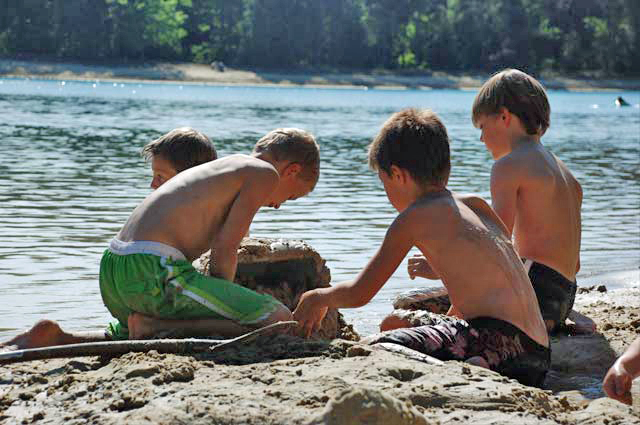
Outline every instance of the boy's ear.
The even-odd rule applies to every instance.
[[[504,107],[503,107],[500,113],[500,119],[506,127],[509,127],[512,119],[512,115],[508,109]]]
[[[301,170],[301,165],[298,163],[293,162],[295,163],[291,163],[286,166],[283,172],[283,176],[286,177],[292,177],[297,176],[298,172],[299,174]]]
[[[390,169],[392,178],[397,180],[402,183],[406,183],[408,172],[405,170],[395,165],[392,165]]]

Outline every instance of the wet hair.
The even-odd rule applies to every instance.
[[[159,156],[167,160],[171,163],[178,173],[195,166],[217,159],[217,153],[212,143],[208,137],[202,133],[188,127],[181,127],[170,131],[159,138],[145,145],[140,154],[148,161],[154,157]]]
[[[533,77],[521,71],[514,69],[506,69],[497,73],[484,83],[475,98],[472,110],[472,120],[475,126],[481,116],[489,116],[497,114],[504,108],[519,118],[528,134],[533,135],[537,134],[543,135],[550,125],[550,105],[543,86]]]
[[[287,161],[300,164],[301,170],[298,176],[302,181],[311,182],[314,187],[318,180],[320,164],[319,148],[313,135],[303,130],[295,128],[280,128],[272,131],[261,138],[256,144],[252,153],[268,153],[277,161]]]
[[[394,114],[386,121],[378,134],[369,146],[368,157],[369,166],[374,170],[381,170],[391,176],[391,165],[407,170],[414,180],[418,183],[425,184],[446,185],[451,169],[449,140],[446,128],[437,115],[430,110],[410,109],[405,109]]]

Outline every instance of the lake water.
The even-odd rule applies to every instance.
[[[5,79],[0,81],[0,316],[0,341],[46,317],[58,320],[65,329],[100,330],[111,318],[101,301],[97,281],[100,255],[133,209],[149,193],[150,169],[139,155],[142,145],[175,127],[191,126],[211,136],[220,155],[249,153],[258,137],[277,127],[299,127],[314,133],[321,147],[322,167],[320,181],[312,195],[283,205],[279,210],[264,209],[257,214],[251,229],[252,236],[305,239],[327,260],[334,282],[354,277],[376,250],[395,215],[375,174],[366,165],[366,147],[390,113],[406,107],[428,107],[437,111],[448,128],[452,143],[451,190],[477,193],[489,199],[489,175],[492,162],[469,118],[475,91],[444,90],[379,90],[208,86],[171,84],[133,84]],[[611,288],[639,284],[640,271],[640,92],[583,93],[551,91],[552,125],[542,142],[569,165],[584,188],[582,263],[578,284],[604,283]],[[390,308],[390,301],[400,292],[435,283],[408,279],[405,262],[368,306],[343,312],[362,334],[371,333]],[[613,100],[621,94],[633,106],[616,109]]]

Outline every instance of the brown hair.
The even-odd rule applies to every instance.
[[[533,77],[521,71],[514,69],[507,69],[493,75],[490,79],[483,84],[475,98],[472,110],[472,120],[475,126],[478,119],[482,116],[499,114],[503,107],[520,119],[527,133],[533,135],[538,134],[543,135],[550,125],[550,105],[543,86]]]
[[[272,131],[261,138],[256,144],[253,150],[254,153],[268,153],[277,161],[289,161],[300,164],[302,169],[298,177],[305,181],[312,182],[314,187],[318,180],[320,163],[319,148],[314,137],[308,132],[295,128],[280,128]]]
[[[391,175],[391,165],[406,169],[418,183],[429,184],[446,185],[451,168],[450,157],[449,139],[445,126],[435,113],[430,110],[406,109],[393,114],[385,123],[382,128],[369,147],[368,158],[369,166],[375,170],[381,170]]]
[[[170,162],[174,167],[178,173],[195,166],[217,159],[217,153],[212,143],[208,137],[202,133],[188,127],[181,127],[170,131],[159,138],[150,142],[143,147],[141,154],[146,160],[150,160],[153,156],[161,156]]]

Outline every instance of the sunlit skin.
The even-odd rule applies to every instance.
[[[492,168],[491,181],[492,204],[494,209],[513,236],[516,249],[522,257],[544,264],[562,274],[570,281],[574,281],[580,266],[579,259],[581,225],[580,214],[582,199],[582,188],[562,161],[546,150],[542,145],[539,134],[531,135],[526,132],[518,117],[503,108],[502,112],[493,116],[482,116],[474,123],[481,131],[481,139],[496,161]]]
[[[315,185],[298,178],[301,168],[298,163],[273,161],[266,153],[257,156],[234,155],[199,168],[199,171],[176,173],[168,161],[160,156],[151,158],[154,177],[151,187],[155,190],[144,203],[151,199],[149,208],[137,208],[147,212],[141,216],[134,212],[134,221],[143,220],[138,229],[146,240],[154,240],[176,246],[192,260],[196,252],[205,252],[208,246],[201,239],[206,238],[210,231],[203,232],[198,226],[213,224],[209,229],[215,229],[213,244],[216,254],[217,274],[229,278],[235,274],[235,261],[225,254],[230,253],[237,258],[237,246],[244,235],[248,235],[248,227],[256,211],[261,207],[278,208],[287,201],[297,199],[309,193]],[[128,320],[130,338],[135,339],[147,337],[158,332],[171,331],[178,335],[182,332],[187,336],[217,334],[225,336],[236,336],[250,330],[229,320],[204,319],[200,320],[161,320],[135,313]],[[0,345],[21,349],[82,342],[105,341],[105,332],[64,332],[55,321],[44,320],[39,322],[29,330]],[[273,322],[291,320],[291,314],[287,308],[275,311],[267,321]],[[152,208],[165,203],[182,204],[182,209],[163,208],[172,211],[175,215],[161,213],[159,208]],[[149,227],[150,222],[166,222],[165,231],[154,232]],[[184,244],[198,244],[199,248],[193,249],[183,248],[181,239],[173,234],[187,234]],[[183,188],[186,180],[192,184],[191,189]],[[242,205],[234,209],[232,205],[242,200]],[[235,230],[247,227],[242,235]],[[168,184],[176,179],[176,185]]]
[[[548,347],[548,337],[535,294],[523,267],[507,235],[507,230],[488,204],[479,197],[459,195],[451,192],[443,185],[417,183],[407,170],[392,165],[390,173],[381,170],[378,174],[390,202],[399,213],[387,231],[381,246],[370,261],[354,280],[305,292],[293,313],[307,336],[317,329],[329,308],[355,308],[367,304],[395,271],[411,248],[415,246],[421,251],[429,265],[432,278],[440,278],[448,290],[452,305],[448,314],[469,320],[478,317],[491,317],[512,323],[541,345]]]
[[[480,138],[495,160],[491,174],[491,192],[493,209],[506,225],[509,235],[513,237],[515,247],[520,256],[552,268],[572,282],[580,268],[581,220],[582,188],[564,163],[544,148],[541,142],[542,133],[528,134],[519,118],[503,107],[499,114],[479,116],[473,124],[482,131]],[[594,328],[593,321],[572,310],[570,317],[578,327],[587,331]],[[547,321],[547,327],[553,327],[553,321]]]
[[[633,401],[631,393],[632,381],[640,376],[640,338],[636,338],[631,344],[622,356],[621,355],[610,369],[603,380],[603,389],[607,396],[626,404],[632,405]]]
[[[161,155],[154,155],[151,159],[152,180],[150,186],[152,189],[156,190],[163,184],[173,177],[178,174],[177,170],[175,168],[172,163]]]
[[[298,177],[302,170],[299,163],[275,160],[267,153],[252,155],[232,155],[181,172],[152,193],[138,206],[117,236],[122,241],[150,240],[171,246],[181,251],[190,262],[209,249],[215,254],[215,264],[211,274],[229,281],[234,280],[237,264],[237,249],[259,208],[266,206],[278,208],[286,202],[308,194],[313,188],[315,182],[308,182]],[[191,335],[210,334],[214,328],[219,333],[230,335],[241,333],[241,329],[234,322],[209,319],[197,320],[164,320],[133,313],[128,320],[130,338],[138,339],[161,332],[185,332]],[[274,322],[290,320],[291,312],[283,306],[261,322],[261,326]]]

